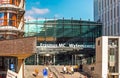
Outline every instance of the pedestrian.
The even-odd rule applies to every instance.
[[[43,78],[48,78],[48,70],[45,68],[44,67],[42,74],[43,72]]]
[[[63,71],[64,74],[67,73],[67,69],[65,65],[64,64]]]
[[[47,64],[46,67],[47,71],[49,69]]]
[[[53,73],[51,71],[49,74],[49,78],[53,78]]]
[[[79,67],[80,72],[82,72],[83,68],[83,65],[81,63]]]
[[[38,68],[35,68],[33,73],[32,73],[35,78],[37,76],[39,72]]]
[[[74,71],[73,66],[70,66],[70,73],[73,74],[74,74]]]

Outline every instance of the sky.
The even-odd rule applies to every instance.
[[[73,16],[73,19],[80,19],[80,18],[84,20],[89,20],[87,19],[93,20],[93,0],[26,0],[26,9],[25,18],[28,19],[34,19],[38,18],[41,19],[45,18],[52,19],[55,17],[56,18],[62,19],[64,17],[66,19],[71,19]]]

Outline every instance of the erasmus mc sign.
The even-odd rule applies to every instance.
[[[65,43],[61,44],[46,44],[40,43],[40,46],[43,47],[49,47],[47,48],[51,47],[54,48],[61,47],[65,47],[78,48],[95,48],[95,45],[85,45],[73,44],[68,44],[66,45]]]

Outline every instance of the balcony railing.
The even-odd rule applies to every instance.
[[[5,0],[7,1],[1,0],[0,3],[0,5],[9,4],[17,6],[21,6],[20,5],[22,1],[19,2],[19,0],[17,1],[13,1],[7,0],[9,1]]]
[[[17,24],[17,21],[16,20],[8,19],[0,19],[0,26],[15,26],[16,28]]]

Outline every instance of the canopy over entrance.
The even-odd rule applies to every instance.
[[[74,45],[74,46],[59,46],[57,45],[55,46],[55,44],[52,45],[50,46],[37,46],[37,53],[41,55],[48,55],[49,54],[50,55],[50,54],[61,54],[64,53],[65,54],[65,53],[68,53],[68,54],[88,54],[91,55],[95,53],[95,50],[93,46],[90,48],[90,47],[87,48],[88,47],[80,46],[80,45],[76,45],[76,46]],[[53,46],[54,45],[54,46]]]
[[[37,46],[37,53],[35,57],[31,57],[36,59],[35,60],[34,62],[36,62],[36,64],[52,64],[56,65],[54,64],[59,65],[57,64],[62,65],[67,65],[71,64],[74,65],[78,64],[79,65],[85,63],[90,63],[94,61],[95,50],[94,47],[89,48],[91,47],[90,46],[88,47],[82,46],[84,45],[80,45],[68,46],[67,44],[67,46],[60,44],[61,45],[55,44],[42,44],[44,45]],[[27,64],[30,64],[28,61]],[[31,59],[26,59],[29,60]],[[71,43],[70,45],[72,45]]]

